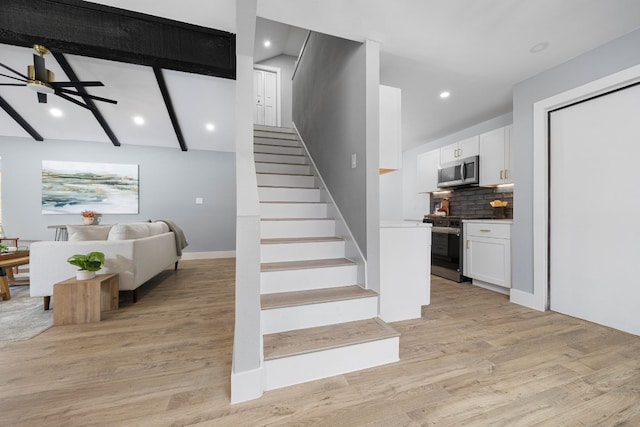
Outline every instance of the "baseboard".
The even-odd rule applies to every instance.
[[[230,403],[235,404],[259,398],[263,395],[264,390],[263,375],[263,368],[261,367],[254,370],[239,373],[231,372],[231,396]]]
[[[510,298],[510,302],[540,311],[545,311],[544,308],[539,307],[536,301],[535,295],[531,293],[526,292],[515,289],[511,289]]]
[[[206,252],[183,252],[181,259],[184,260],[214,259],[223,258],[235,258],[237,252],[233,251],[208,251]]]

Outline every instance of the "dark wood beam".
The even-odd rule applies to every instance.
[[[166,107],[180,146],[182,151],[188,151],[179,123],[179,121],[175,112],[166,83],[163,76],[161,68],[154,67],[153,70]]]
[[[235,57],[235,34],[139,13],[78,0],[2,0],[0,18],[0,43],[22,46],[41,44],[53,50],[78,55],[227,78],[235,79],[236,70]]]
[[[120,146],[121,144],[92,99],[84,95],[88,94],[85,88],[81,86],[77,86],[76,89],[83,99],[85,103],[113,144],[115,146]],[[79,80],[76,74],[62,53],[56,52],[51,52],[67,76],[72,81],[77,81]]]
[[[0,96],[0,107],[6,111],[34,140],[39,141],[43,141],[43,137],[13,108],[11,106],[5,99]]]

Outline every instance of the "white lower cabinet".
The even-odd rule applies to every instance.
[[[464,243],[464,275],[482,282],[506,288],[511,288],[511,221],[473,221],[464,221],[463,229]]]

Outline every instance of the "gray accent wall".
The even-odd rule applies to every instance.
[[[524,292],[533,293],[533,141],[533,104],[542,100],[636,65],[640,64],[640,29],[522,82],[514,86],[512,143],[514,148],[515,179],[514,204],[514,222],[512,230],[512,282],[514,288]],[[590,149],[606,150],[606,142],[599,146]]]
[[[280,82],[281,86],[280,90],[281,112],[281,126],[289,128],[292,127],[292,79],[296,58],[289,55],[279,55],[277,56],[263,61],[258,64],[274,67],[280,69]]]
[[[82,224],[81,215],[57,214],[41,214],[41,176],[43,160],[131,164],[139,164],[139,215],[103,215],[100,223],[109,224],[164,219],[171,219],[184,230],[189,243],[184,252],[235,251],[235,217],[236,213],[235,178],[235,153],[195,150],[183,152],[178,149],[136,146],[115,147],[107,143],[50,140],[39,142],[25,138],[0,137],[0,157],[2,164],[2,223],[6,235],[19,237],[22,241],[53,240],[55,233],[48,225]],[[196,197],[203,197],[203,204],[195,205]]]
[[[367,245],[366,104],[366,49],[364,44],[312,32],[293,80],[293,120],[325,182],[362,252],[366,257]],[[356,157],[356,168],[350,167],[353,153]]]

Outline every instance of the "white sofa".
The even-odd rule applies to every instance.
[[[35,242],[30,245],[30,296],[35,297],[44,296],[45,311],[49,308],[50,298],[53,294],[53,285],[76,275],[77,268],[66,261],[73,254],[84,254],[94,251],[104,252],[105,256],[105,264],[98,274],[107,273],[119,273],[119,290],[133,290],[133,301],[137,302],[137,288],[172,264],[177,268],[182,249],[177,247],[175,235],[163,221],[156,222],[107,225],[67,226],[69,241],[47,241]]]

